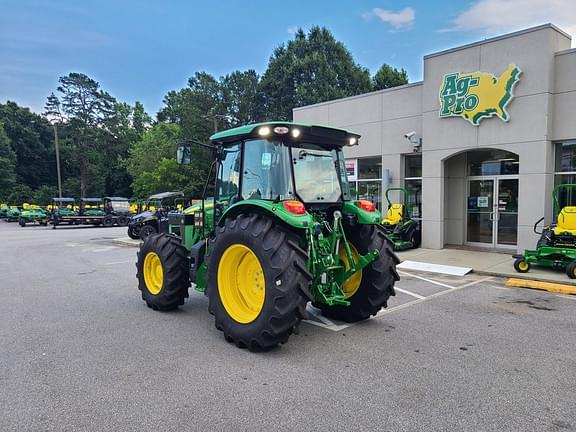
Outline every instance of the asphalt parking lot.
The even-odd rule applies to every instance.
[[[135,248],[112,242],[124,234],[124,229],[62,227],[57,230],[0,222],[0,286],[2,295],[0,321],[0,431],[182,431],[276,430],[365,431],[576,431],[576,297],[504,287],[504,280],[473,274],[463,278],[403,272],[388,309],[366,322],[349,325],[328,320],[310,307],[310,320],[284,345],[269,352],[255,354],[228,344],[215,328],[204,296],[195,292],[177,312],[159,313],[148,309],[138,295],[135,276]]]

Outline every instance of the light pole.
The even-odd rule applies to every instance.
[[[62,198],[62,193],[61,174],[60,161],[59,144],[57,128],[57,124],[55,123],[53,124],[54,132],[55,147],[56,161],[57,172],[58,186],[59,198]]]
[[[214,129],[214,133],[218,133],[218,120],[221,119],[230,121],[232,120],[236,120],[233,116],[229,115],[218,114],[215,114],[211,115],[203,115],[201,116],[202,118],[213,122]]]

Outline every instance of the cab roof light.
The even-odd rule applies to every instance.
[[[375,204],[371,201],[367,200],[357,200],[356,203],[357,206],[362,209],[369,212],[375,212],[376,208]]]
[[[302,215],[306,213],[306,209],[303,203],[299,201],[295,200],[288,200],[283,202],[283,205],[286,210],[291,213],[297,215]]]
[[[258,135],[263,137],[266,136],[270,135],[271,131],[270,127],[266,126],[265,126],[258,128]]]

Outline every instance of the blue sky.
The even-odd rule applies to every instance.
[[[545,22],[553,22],[572,34],[576,34],[576,0],[475,0],[469,1],[315,0],[282,2],[247,0],[240,1],[112,0],[0,0],[0,101],[13,100],[38,112],[42,111],[46,98],[57,87],[57,78],[72,71],[83,72],[100,82],[102,87],[118,99],[131,103],[139,99],[152,115],[162,106],[162,98],[170,90],[182,88],[194,72],[204,70],[218,77],[234,70],[254,69],[262,74],[274,48],[290,39],[295,28],[307,29],[314,25],[326,26],[348,47],[357,62],[374,72],[383,63],[408,70],[410,81],[422,80],[422,55]]]

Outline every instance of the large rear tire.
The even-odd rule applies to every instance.
[[[239,216],[235,219],[227,219],[223,227],[217,227],[214,239],[211,242],[210,255],[207,259],[207,293],[209,300],[209,311],[214,315],[216,329],[223,331],[226,340],[251,351],[265,350],[286,342],[305,316],[306,303],[310,297],[309,287],[311,276],[306,267],[307,254],[299,245],[299,237],[276,223],[274,219],[263,215],[249,214]]]
[[[379,257],[373,262],[362,270],[359,286],[347,300],[351,302],[350,306],[336,305],[331,306],[321,303],[315,303],[314,306],[320,309],[325,316],[347,322],[355,322],[364,320],[378,313],[381,309],[387,307],[388,298],[395,295],[394,287],[395,281],[400,279],[395,267],[400,261],[394,253],[391,241],[386,237],[384,228],[379,225],[357,225],[356,227],[346,230],[346,236],[360,255],[364,255],[376,248],[380,253]]]
[[[138,288],[142,294],[142,298],[151,309],[164,311],[174,309],[185,303],[184,299],[188,297],[189,279],[189,268],[186,250],[177,238],[164,234],[148,235],[138,252],[137,267]]]

